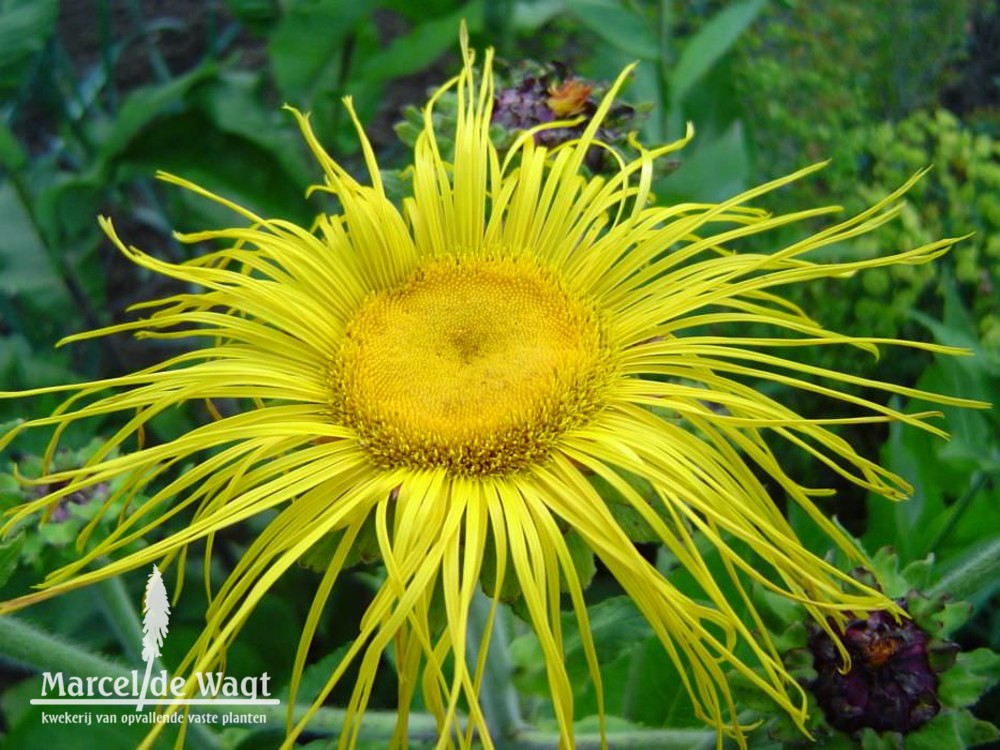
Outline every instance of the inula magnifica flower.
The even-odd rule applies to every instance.
[[[582,165],[629,71],[618,77],[578,138],[549,149],[527,132],[500,158],[489,136],[494,96],[491,50],[477,67],[463,37],[463,69],[431,98],[413,155],[411,195],[400,208],[387,199],[375,154],[358,124],[368,175],[360,182],[322,150],[305,115],[294,113],[326,176],[318,190],[336,195],[339,213],[320,216],[312,230],[260,216],[174,176],[162,177],[229,207],[248,222],[236,228],[179,235],[185,242],[221,242],[223,248],[178,265],[150,256],[120,241],[109,219],[101,224],[129,260],[184,284],[186,291],[137,306],[148,316],[66,340],[129,332],[144,338],[201,339],[204,344],[144,370],[99,381],[2,394],[6,398],[61,391],[72,394],[54,414],[20,424],[0,441],[1,448],[26,430],[56,427],[50,455],[67,425],[120,412],[124,424],[85,465],[43,476],[52,493],[13,510],[7,532],[74,493],[117,479],[107,505],[130,501],[113,533],[29,594],[1,605],[6,613],[128,570],[169,562],[202,539],[210,556],[214,534],[268,510],[274,515],[212,597],[203,634],[178,672],[188,674],[217,666],[245,621],[280,576],[323,539],[337,539],[300,637],[291,702],[322,611],[365,522],[373,524],[386,576],[347,652],[319,695],[318,707],[353,664],[357,671],[341,744],[353,745],[385,650],[392,649],[399,677],[397,745],[404,743],[408,712],[416,693],[438,722],[441,746],[493,745],[477,698],[488,636],[470,643],[469,610],[488,554],[495,590],[514,578],[542,647],[558,730],[572,747],[573,689],[564,664],[560,601],[565,594],[579,625],[592,679],[600,696],[601,677],[581,583],[564,532],[573,529],[631,597],[676,665],[699,718],[744,742],[726,673],[739,671],[801,722],[806,702],[748,602],[754,584],[802,602],[819,626],[832,632],[850,613],[899,609],[892,601],[803,547],[762,482],[805,511],[846,555],[862,564],[862,555],[812,501],[826,492],[797,485],[780,466],[773,445],[784,442],[811,454],[823,470],[887,498],[902,499],[910,489],[903,480],[857,453],[837,432],[838,425],[898,421],[941,435],[928,412],[908,414],[858,394],[854,386],[950,405],[971,403],[811,366],[781,355],[802,346],[851,346],[867,357],[883,344],[959,353],[929,344],[858,338],[828,330],[777,294],[783,286],[895,264],[926,264],[947,251],[952,239],[876,258],[821,263],[813,252],[873,229],[898,215],[907,185],[864,212],[766,253],[738,251],[739,240],[837,211],[824,207],[776,217],[747,204],[812,172],[819,164],[716,204],[653,205],[653,165],[689,139],[616,157],[620,170],[609,177],[591,175]],[[681,592],[636,549],[591,480],[596,477],[642,518],[702,589],[696,598]],[[245,405],[163,444],[133,444],[149,420],[172,407],[215,398]],[[804,391],[854,409],[855,417],[801,417],[763,384]],[[433,125],[435,101],[454,90],[459,110],[452,153],[442,153]],[[716,546],[724,566],[728,595],[703,559],[696,536]],[[162,523],[179,515],[188,521],[179,531],[157,535]],[[303,730],[308,716],[289,726],[288,744]],[[636,491],[633,476],[645,479],[649,493]],[[445,617],[431,616],[439,595]]]

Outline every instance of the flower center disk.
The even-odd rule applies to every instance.
[[[523,258],[445,258],[427,262],[395,288],[374,293],[350,319],[333,378],[336,415],[357,431],[367,452],[382,466],[444,467],[457,474],[505,474],[545,460],[555,441],[569,429],[586,422],[599,408],[613,369],[606,332],[593,306],[569,293],[554,274]]]

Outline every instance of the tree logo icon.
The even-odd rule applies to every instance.
[[[170,606],[163,580],[158,568],[154,565],[147,582],[143,607],[143,636],[142,657],[146,665],[145,674],[140,695],[136,704],[136,711],[142,710],[149,685],[153,664],[161,655],[161,648],[168,629]]]
[[[169,705],[163,716],[182,716],[186,722],[186,713],[176,714],[175,706],[194,706],[194,714],[215,717],[222,726],[257,722],[257,715],[229,709],[224,712],[221,707],[246,706],[280,706],[280,699],[271,697],[268,672],[240,677],[228,675],[223,671],[193,671],[189,676],[171,675],[162,662],[162,648],[168,632],[171,605],[160,569],[154,565],[146,583],[142,606],[142,642],[141,657],[145,664],[144,676],[139,669],[121,670],[114,674],[94,675],[67,675],[60,671],[42,673],[41,697],[29,700],[32,705],[89,706],[113,705],[135,707],[136,714],[128,713],[120,722],[128,725],[153,721],[151,709]],[[119,723],[119,717],[110,713],[101,715],[108,722]]]

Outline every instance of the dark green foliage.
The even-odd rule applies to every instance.
[[[911,191],[902,218],[847,245],[829,249],[827,258],[870,257],[904,250],[944,237],[968,237],[945,261],[924,267],[898,266],[845,280],[796,288],[790,296],[831,328],[859,335],[912,337],[918,332],[909,315],[915,308],[939,318],[945,279],[956,278],[988,347],[1000,345],[1000,299],[995,272],[1000,261],[1000,202],[995,195],[1000,184],[1000,144],[934,105],[939,92],[956,74],[962,61],[969,0],[922,5],[879,2],[860,4],[829,3],[772,5],[761,24],[743,40],[737,72],[738,90],[752,123],[759,168],[764,175],[777,176],[814,161],[832,158],[832,164],[815,179],[777,195],[770,205],[779,210],[793,210],[804,205],[839,204],[850,215],[887,195],[919,170],[932,169]],[[854,354],[828,351],[817,356],[822,365],[841,369]],[[893,365],[914,377],[925,360],[902,354],[908,363]]]

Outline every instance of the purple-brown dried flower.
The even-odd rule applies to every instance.
[[[892,731],[905,733],[915,729],[933,718],[941,708],[937,694],[938,678],[930,663],[929,636],[910,619],[896,621],[890,613],[880,611],[850,622],[839,637],[851,658],[850,669],[843,673],[840,651],[826,632],[816,627],[809,639],[809,648],[812,653],[817,677],[810,686],[829,723],[838,730],[853,733],[868,727],[878,732]]]
[[[550,148],[581,136],[595,113],[604,90],[596,83],[576,77],[563,64],[530,65],[526,63],[508,74],[510,85],[498,87],[495,93],[492,123],[512,133],[559,120],[571,120],[583,116],[583,121],[575,125],[541,130],[534,135],[536,143]],[[629,131],[635,128],[635,108],[621,103],[614,105],[603,121],[596,138],[605,143],[620,147],[626,144]],[[601,171],[604,155],[602,149],[593,148],[588,155],[588,167],[594,171]]]

